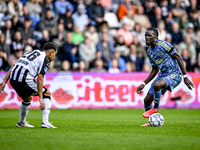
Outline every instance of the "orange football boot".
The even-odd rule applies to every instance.
[[[145,118],[149,118],[151,114],[156,113],[159,111],[154,108],[151,108],[151,109],[143,113],[143,117]]]

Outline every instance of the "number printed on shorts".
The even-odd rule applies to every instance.
[[[175,76],[177,75],[174,74],[170,75],[170,79],[171,77],[172,79],[176,77]]]

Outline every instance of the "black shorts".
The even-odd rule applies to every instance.
[[[38,96],[37,84],[35,80],[31,80],[28,82],[20,82],[10,79],[10,83],[13,88],[17,93],[23,100],[31,96]],[[42,93],[43,91],[43,96],[45,92],[46,93],[47,90],[43,85]]]

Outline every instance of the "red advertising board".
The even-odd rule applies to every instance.
[[[144,90],[144,94],[140,95],[136,94],[136,90],[139,85],[145,80],[149,73],[132,73],[112,74],[104,73],[100,74],[96,73],[71,73],[59,72],[57,73],[48,73],[45,77],[45,86],[49,89],[52,94],[52,108],[64,109],[71,108],[143,108],[143,100],[150,87],[151,83],[145,86]],[[200,88],[200,75],[193,73],[189,73],[189,78],[194,82],[195,86],[194,90],[189,90],[183,82],[171,92],[167,91],[166,94],[161,97],[160,107],[165,108],[171,108],[175,107],[180,108],[200,108],[200,98],[199,94]],[[11,109],[20,108],[21,102],[22,100],[17,95],[8,82],[8,84],[5,89],[5,92],[0,94],[0,109]],[[39,106],[38,97],[33,97],[31,108],[38,108]],[[2,81],[6,73],[0,73],[0,81]],[[171,98],[181,97],[180,101],[175,101],[171,100]]]

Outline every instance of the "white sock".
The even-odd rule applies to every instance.
[[[31,102],[22,102],[20,109],[20,119],[19,123],[21,124],[25,124],[26,122],[26,117],[28,114],[28,113],[30,106]]]
[[[45,109],[43,111],[43,118],[42,116],[43,120],[43,123],[46,123],[44,124],[49,123],[49,118],[51,106],[51,100],[48,98],[44,98],[43,100],[45,104]]]

